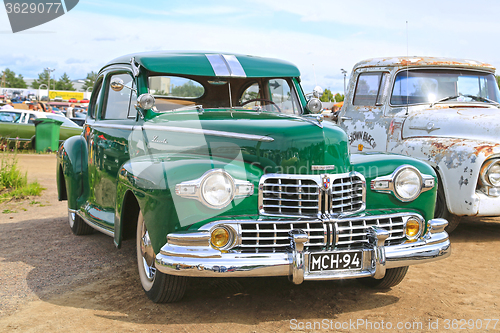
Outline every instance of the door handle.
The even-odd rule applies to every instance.
[[[344,116],[340,117],[340,120],[343,120],[341,121],[346,120],[352,120],[352,118],[351,117],[347,117]]]

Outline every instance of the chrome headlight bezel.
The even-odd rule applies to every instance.
[[[252,195],[254,192],[254,186],[252,182],[235,179],[224,169],[213,169],[206,172],[199,178],[191,181],[187,181],[177,184],[175,188],[175,191],[177,195],[184,198],[195,199],[202,203],[206,206],[213,209],[222,209],[228,206],[235,198],[241,198]],[[216,204],[212,203],[208,200],[204,191],[207,183],[210,178],[216,176],[222,176],[229,181],[230,187],[230,194],[226,200],[220,204]]]
[[[480,172],[480,177],[482,184],[487,186],[494,187],[500,187],[500,179],[498,182],[492,181],[491,176],[490,178],[492,171],[496,168],[500,168],[500,159],[491,159],[487,161],[486,161],[483,165]]]
[[[432,189],[435,185],[435,180],[434,176],[421,173],[416,167],[409,165],[401,165],[390,175],[385,176],[377,177],[371,181],[371,190],[378,192],[385,193],[391,193],[398,199],[403,202],[409,202],[414,200],[418,198],[420,194],[424,192]],[[404,197],[401,193],[397,188],[397,183],[398,177],[401,177],[404,173],[409,171],[410,172],[414,172],[417,177],[419,184],[416,184],[418,188],[417,192],[410,197]]]

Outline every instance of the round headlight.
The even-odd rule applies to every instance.
[[[201,193],[205,203],[208,207],[220,209],[226,207],[232,200],[234,196],[234,190],[235,186],[232,178],[229,174],[222,170],[216,170],[209,173],[203,180],[201,184]]]
[[[410,201],[416,199],[420,195],[422,188],[422,182],[421,177],[418,170],[411,168],[407,167],[401,169],[397,174],[394,181],[394,187],[395,193],[400,200],[405,201]]]
[[[138,97],[137,102],[139,106],[140,107],[145,110],[151,109],[155,104],[155,99],[152,95],[148,94],[143,94]]]
[[[409,240],[413,240],[419,237],[421,232],[420,231],[420,223],[418,220],[414,218],[410,218],[407,222],[405,228],[405,232],[406,236]]]
[[[311,98],[307,103],[306,108],[312,113],[318,113],[321,111],[322,107],[322,103],[319,99],[315,98]]]
[[[492,186],[500,186],[500,161],[496,161],[498,162],[493,163],[489,168],[486,175],[489,182]]]
[[[217,227],[212,231],[211,236],[211,243],[214,247],[221,248],[225,246],[229,243],[230,239],[230,234],[226,228],[222,227]]]

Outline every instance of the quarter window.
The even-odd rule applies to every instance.
[[[131,101],[132,91],[134,84],[132,76],[128,74],[115,74],[110,77],[109,82],[116,78],[118,78],[122,80],[125,87],[119,91],[114,91],[108,84],[107,93],[107,100],[105,109],[102,116],[102,119],[127,119],[129,115],[130,99]]]
[[[93,89],[93,92],[91,97],[90,106],[88,111],[91,118],[95,118],[96,115],[99,108],[100,103],[102,94],[102,81],[103,83],[102,76],[95,86],[95,89]]]

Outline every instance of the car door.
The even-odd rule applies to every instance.
[[[0,111],[0,139],[5,139],[9,141],[13,141],[18,137],[18,133],[19,121],[21,116],[21,112],[11,111]]]
[[[129,160],[129,153],[128,140],[135,124],[137,112],[133,103],[136,99],[136,93],[132,90],[135,86],[134,78],[129,71],[120,70],[108,72],[102,81],[99,94],[96,98],[97,107],[93,110],[94,114],[90,116],[85,128],[89,155],[89,174],[91,179],[90,194],[88,213],[91,220],[105,229],[112,232],[114,225],[114,214],[116,195],[117,175],[122,165]],[[124,88],[118,91],[111,89],[110,82],[117,77],[123,81]]]
[[[385,103],[389,94],[390,83],[389,81],[390,77],[389,72],[378,70],[366,70],[358,73],[355,77],[356,81],[354,88],[354,93],[348,93],[348,96],[353,96],[348,100],[344,101],[344,106],[340,114],[339,120],[339,125],[345,130],[349,137],[350,152],[386,151],[388,134],[390,126],[391,119],[384,116]]]

